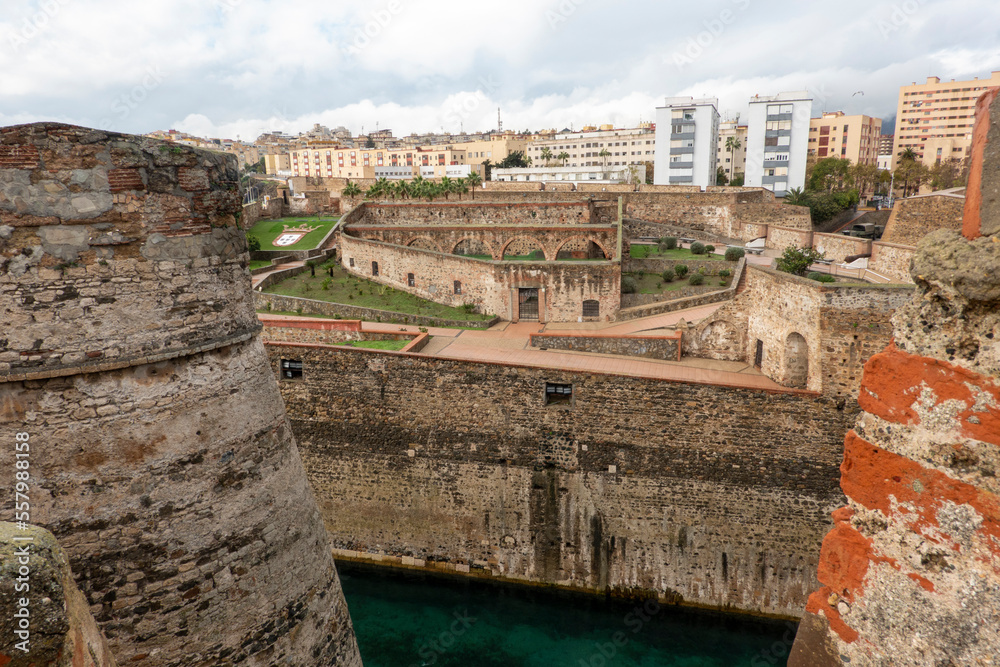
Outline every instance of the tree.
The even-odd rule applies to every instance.
[[[602,168],[604,173],[601,175],[606,179],[607,177],[607,165],[608,159],[611,155],[611,152],[604,148],[597,155],[602,158]]]
[[[489,158],[482,163],[484,171],[483,179],[487,181],[491,180],[491,174],[493,166],[494,166]]]
[[[801,206],[808,205],[808,198],[807,194],[803,192],[801,188],[792,188],[787,193],[784,199],[786,204]]]
[[[645,184],[653,184],[655,175],[654,162],[650,161],[646,161],[644,164],[646,168],[645,175]]]
[[[724,186],[727,185],[728,181],[724,167],[720,165],[717,168],[716,177],[715,181],[716,185]]]
[[[453,185],[453,181],[450,177],[445,176],[441,178],[438,190],[438,193],[443,195],[446,200],[448,199],[450,193],[454,191],[452,189]]]
[[[800,249],[789,246],[784,251],[782,256],[776,260],[776,268],[781,271],[800,276],[804,276],[809,266],[818,260],[824,258],[824,253],[818,252],[812,248],[806,248]]]
[[[837,157],[831,157],[818,160],[807,177],[807,189],[816,192],[825,191],[831,194],[835,187],[842,190],[845,181],[848,177],[851,165],[850,160]]]
[[[453,186],[453,192],[459,195],[459,200],[461,200],[462,194],[468,191],[468,181],[466,177],[460,177],[455,180]]]
[[[850,167],[848,171],[848,179],[858,191],[861,195],[873,191],[878,178],[879,170],[876,165],[868,164],[857,164]]]
[[[735,172],[736,167],[734,155],[734,152],[742,147],[742,144],[738,138],[734,135],[727,137],[725,145],[730,154],[730,162],[733,176],[735,180],[736,170]]]
[[[360,187],[356,184],[348,180],[342,190],[342,196],[353,198],[361,195],[362,191]]]
[[[471,188],[472,194],[473,201],[475,197],[475,191],[481,184],[483,180],[477,171],[471,171],[466,180]]]
[[[562,151],[555,157],[559,160],[563,162],[562,166],[565,167],[566,165],[566,161],[570,158],[570,154],[566,151]]]
[[[732,187],[743,187],[745,180],[745,174],[742,172],[734,172],[733,178],[730,180],[729,185]]]
[[[929,175],[932,187],[936,190],[949,189],[956,186],[956,182],[960,180],[960,169],[961,161],[957,159],[947,159],[939,162],[930,168]]]
[[[915,152],[911,149],[906,149],[901,155],[894,173],[895,181],[903,183],[903,197],[908,197],[911,187],[915,191],[919,189],[921,183],[929,177],[930,171],[925,165],[917,161]]]
[[[525,157],[524,151],[512,151],[511,153],[497,164],[497,167],[506,169],[513,168],[525,168],[529,167],[531,163],[530,158]]]
[[[550,148],[546,146],[541,149],[540,155],[543,160],[545,160],[546,166],[548,166],[549,162],[552,158],[553,154]]]

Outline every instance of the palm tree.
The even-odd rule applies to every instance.
[[[603,163],[602,168],[605,173],[601,174],[606,178],[607,164],[607,159],[611,156],[611,152],[606,149],[608,148],[603,148],[597,155],[602,158]]]
[[[472,194],[472,198],[474,201],[476,188],[478,188],[482,183],[482,178],[477,171],[472,171],[466,178],[467,182],[471,188]]]
[[[466,177],[460,177],[455,180],[453,186],[453,190],[459,197],[460,201],[463,193],[467,192],[468,188],[468,182]]]
[[[353,198],[358,196],[362,194],[361,188],[356,184],[348,180],[343,189],[342,190],[342,195],[348,197]]]
[[[734,135],[727,137],[725,147],[726,145],[726,150],[730,152],[730,177],[735,174],[734,151],[740,149],[742,145],[739,139]]]
[[[447,200],[451,192],[453,192],[453,180],[447,176],[441,177],[439,193],[444,195],[445,199]]]
[[[786,194],[784,201],[786,204],[795,205],[806,205],[806,196],[802,189],[803,188],[791,188]]]
[[[550,148],[546,146],[541,149],[540,157],[545,161],[547,166],[549,162],[552,158],[553,154]]]
[[[556,156],[557,159],[562,161],[564,167],[566,166],[566,162],[570,157],[570,153],[563,151]]]

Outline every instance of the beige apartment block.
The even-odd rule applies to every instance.
[[[740,125],[737,119],[732,121],[721,121],[719,125],[719,137],[716,153],[717,157],[716,164],[724,169],[727,180],[732,180],[735,174],[745,174],[746,167],[747,125]],[[740,147],[732,151],[727,148],[727,141],[728,137],[735,137],[739,143]]]
[[[286,175],[291,172],[291,162],[289,153],[280,153],[276,154],[269,154],[264,156],[265,162],[265,172],[270,175]]]
[[[528,146],[526,155],[532,159],[532,166],[603,167],[638,165],[655,160],[655,123],[644,123],[636,128],[618,129],[605,125],[598,129],[587,129],[577,132],[565,132],[552,134],[542,133],[534,135]],[[542,157],[542,151],[547,147],[553,156],[547,160]],[[555,157],[564,152],[570,156],[564,163]],[[601,151],[608,151],[608,156],[600,156]]]
[[[822,118],[811,118],[807,154],[818,159],[837,157],[850,160],[852,164],[876,165],[880,147],[882,120],[865,115],[846,115],[840,111],[822,113]]]
[[[989,79],[979,79],[943,82],[936,76],[928,77],[925,84],[912,84],[900,88],[897,111],[892,165],[894,169],[901,153],[908,148],[912,148],[922,163],[929,167],[943,160],[954,159],[961,160],[967,157],[970,146],[977,98],[988,88],[1000,86],[1000,71],[993,71]]]

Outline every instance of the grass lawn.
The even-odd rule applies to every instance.
[[[250,270],[253,270],[264,267],[271,266],[271,262],[264,260],[251,260],[249,266]]]
[[[699,255],[692,254],[689,249],[681,249],[667,250],[660,252],[657,245],[632,245],[630,248],[630,256],[634,259],[644,259],[648,258],[678,260],[702,261],[706,260],[711,261],[725,261],[724,255],[711,254]]]
[[[310,250],[315,248],[339,219],[339,217],[325,218],[312,217],[308,218],[302,217],[298,218],[288,218],[277,220],[267,220],[258,222],[247,234],[259,239],[262,251],[301,250]],[[307,228],[314,229],[292,245],[282,246],[274,246],[274,241],[283,234],[286,226],[290,228]]]
[[[359,348],[399,351],[412,341],[408,340],[388,340],[386,341],[346,341],[338,343],[336,345],[349,346]]]
[[[464,309],[439,304],[399,290],[351,275],[336,261],[331,261],[316,267],[316,276],[312,278],[308,270],[299,275],[267,288],[267,293],[325,301],[355,306],[461,321],[483,321],[491,319],[490,315],[469,313]],[[329,268],[333,268],[333,278],[328,275]]]
[[[649,273],[641,274],[628,274],[637,280],[637,293],[644,294],[658,294],[671,292],[689,286],[687,276],[683,279],[676,279],[668,283],[663,283],[661,275]],[[705,280],[700,287],[722,289],[731,285],[732,275],[724,279],[718,276],[705,276]]]

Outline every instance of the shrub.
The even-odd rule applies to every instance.
[[[327,277],[322,282],[322,288],[324,291],[328,291],[331,282],[331,278]]]
[[[658,252],[662,254],[671,249],[672,248],[669,248],[665,242],[661,241],[660,241],[657,247]]]
[[[699,266],[697,272],[698,273],[702,275],[706,275],[707,273],[707,269],[703,266]]]
[[[689,284],[694,286],[698,285],[702,285],[704,283],[705,279],[704,275],[696,273],[691,275],[688,279]]]
[[[695,255],[701,255],[706,254],[706,245],[696,241],[690,245],[690,252]]]
[[[252,235],[247,235],[248,244],[250,252],[256,252],[261,250],[261,245],[260,240],[256,237]]]
[[[709,244],[705,246],[706,253],[709,254],[713,254],[716,249],[715,245]]]
[[[624,276],[621,280],[621,293],[626,294],[632,294],[637,292],[638,288],[636,280],[631,276]]]
[[[662,272],[661,276],[664,282],[669,283],[673,281],[675,277],[674,269],[667,268]]]
[[[677,237],[665,237],[664,242],[668,250],[672,250],[677,248]]]
[[[823,283],[830,283],[837,282],[833,275],[816,272],[810,272],[806,277],[811,280],[817,281]]]
[[[823,253],[818,253],[812,248],[808,248],[798,249],[790,246],[785,249],[782,256],[776,260],[776,268],[781,271],[801,276],[805,275],[807,268],[817,260],[823,258]]]
[[[688,267],[684,264],[677,264],[674,269],[675,273],[678,278],[683,279],[688,272]]]
[[[719,270],[718,275],[723,278],[727,278],[731,273],[729,269],[724,268]]]
[[[724,257],[726,261],[736,262],[745,256],[745,250],[742,248],[731,247],[726,249]]]
[[[720,286],[726,286],[726,280],[720,280],[719,283]]]
[[[477,306],[473,303],[463,303],[460,308],[465,311],[467,314],[471,314],[475,312]]]

